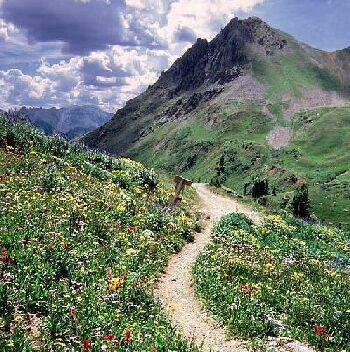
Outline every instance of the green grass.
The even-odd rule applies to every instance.
[[[270,338],[287,337],[311,344],[319,350],[333,352],[350,350],[350,282],[349,278],[350,262],[350,240],[349,234],[318,225],[309,225],[289,217],[268,216],[263,224],[255,226],[242,215],[233,214],[223,219],[216,225],[214,240],[198,258],[193,271],[195,288],[199,296],[213,315],[227,326],[230,333],[235,336],[251,339],[260,346]]]
[[[181,173],[187,177],[208,182],[215,174],[215,167],[222,148],[225,142],[234,139],[250,140],[259,142],[263,142],[272,125],[271,120],[262,114],[257,107],[245,104],[238,105],[233,103],[228,105],[223,108],[221,125],[211,126],[207,125],[199,119],[193,120],[179,124],[169,123],[162,125],[159,129],[155,127],[155,132],[142,139],[132,148],[128,154],[131,157],[141,161],[150,166],[159,169],[163,169],[169,172]]]
[[[310,63],[310,58],[306,56],[304,52],[297,48],[294,52],[288,55],[280,54],[270,58],[258,57],[253,64],[253,72],[256,78],[267,87],[267,97],[271,99],[274,105],[279,105],[283,104],[280,99],[284,93],[288,93],[293,97],[302,98],[302,88],[321,88],[332,91],[341,91],[342,89],[339,79],[328,71]]]
[[[348,215],[350,210],[350,177],[349,173],[350,167],[350,107],[342,108],[325,108],[303,113],[299,120],[308,122],[301,127],[297,132],[288,150],[296,149],[301,155],[297,158],[292,158],[284,155],[282,161],[286,168],[293,170],[300,175],[309,181],[310,188],[314,211],[320,219],[324,219],[335,224],[343,224],[350,227],[350,219]]]
[[[22,123],[11,124],[6,119],[0,119],[0,235],[0,350],[5,351],[117,351],[188,351],[196,349],[178,335],[168,322],[160,306],[152,297],[153,286],[171,254],[177,252],[188,241],[192,240],[196,225],[192,213],[185,204],[175,209],[169,209],[168,199],[173,185],[165,186],[154,172],[129,159],[117,159],[101,153],[83,151],[80,146],[67,144],[63,139],[46,137]]]
[[[260,112],[258,105],[234,102],[221,107],[220,120],[216,125],[208,125],[198,118],[178,125],[174,123],[166,123],[143,139],[130,152],[130,156],[158,169],[162,169],[171,174],[179,173],[195,181],[210,182],[216,175],[220,159],[224,157],[224,177],[221,181],[225,186],[234,189],[236,193],[243,195],[244,187],[257,177],[269,179],[270,192],[275,189],[277,196],[270,195],[266,202],[271,211],[280,211],[284,203],[284,197],[291,199],[296,186],[291,180],[297,178],[308,183],[312,212],[320,219],[337,225],[350,227],[349,211],[350,207],[349,189],[350,149],[350,108],[321,108],[309,111],[302,111],[291,121],[281,120],[274,122]],[[294,137],[286,149],[275,151],[268,147],[266,137],[275,124],[291,127],[294,132]],[[209,109],[201,112],[202,118],[211,113]],[[278,171],[270,171],[273,166],[278,167]],[[287,201],[287,210],[290,205]]]

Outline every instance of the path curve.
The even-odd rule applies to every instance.
[[[164,275],[161,279],[155,291],[155,295],[162,303],[173,325],[186,337],[194,342],[203,352],[248,352],[249,350],[247,346],[244,342],[236,340],[226,340],[224,329],[217,324],[213,319],[208,316],[203,308],[198,301],[193,288],[191,280],[191,273],[192,267],[197,257],[204,248],[211,241],[211,235],[214,224],[222,217],[230,213],[237,212],[246,214],[250,218],[258,224],[261,220],[261,216],[248,207],[241,204],[235,200],[212,193],[205,184],[194,184],[193,186],[198,192],[201,202],[202,210],[208,218],[205,228],[201,233],[197,235],[194,242],[187,245],[183,248],[181,252],[173,256],[170,261]]]

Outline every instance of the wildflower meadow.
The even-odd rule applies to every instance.
[[[189,343],[180,338],[167,321],[159,304],[154,301],[151,292],[155,281],[166,264],[169,255],[178,251],[185,243],[193,238],[195,222],[186,206],[171,208],[167,202],[171,191],[160,183],[156,174],[137,163],[127,159],[117,159],[101,153],[86,151],[79,145],[70,144],[61,138],[46,137],[22,122],[11,122],[1,117],[0,125],[0,351],[180,351],[193,350]]]
[[[320,351],[350,351],[350,234],[322,226],[309,224],[288,216],[268,215],[262,225],[254,225],[244,215],[232,214],[221,220],[216,227],[214,240],[197,260],[194,269],[194,280],[197,293],[211,312],[228,328],[230,334],[241,338],[252,339],[256,345],[263,346],[268,342],[279,337],[287,337],[310,344]]]

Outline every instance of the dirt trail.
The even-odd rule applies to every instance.
[[[226,340],[224,329],[208,316],[203,308],[198,301],[191,283],[191,270],[196,258],[208,243],[210,242],[213,225],[223,216],[233,212],[237,212],[244,213],[255,222],[261,222],[261,217],[249,208],[232,199],[227,198],[213,193],[203,184],[195,184],[194,186],[198,193],[202,204],[202,211],[210,218],[207,222],[204,230],[196,236],[195,242],[185,246],[181,252],[175,255],[171,259],[164,275],[161,279],[155,292],[156,297],[160,299],[168,314],[171,321],[185,337],[191,340],[204,351],[237,352],[245,352],[250,351],[244,342],[235,340]]]

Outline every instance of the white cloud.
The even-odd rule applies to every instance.
[[[5,41],[11,42],[15,43],[18,42],[18,38],[15,38],[18,36],[19,30],[13,25],[9,23],[7,23],[2,19],[0,17],[0,40]],[[0,5],[1,7],[1,3]]]
[[[82,58],[78,57],[77,58],[73,58],[67,61],[63,60],[56,64],[51,65],[44,60],[42,60],[41,64],[37,70],[37,73],[43,77],[48,79],[52,81],[54,86],[56,90],[66,91],[70,90],[78,84],[81,78],[79,72],[82,66]]]
[[[121,107],[126,101],[143,91],[147,86],[154,83],[159,75],[164,70],[191,45],[189,41],[199,37],[210,39],[214,37],[223,26],[240,10],[246,11],[265,0],[125,0],[126,6],[126,12],[121,16],[122,26],[130,33],[138,33],[138,28],[142,28],[143,32],[150,38],[154,38],[154,43],[163,42],[163,48],[150,45],[128,46],[111,46],[102,51],[93,52],[85,56],[68,57],[54,64],[50,63],[52,58],[58,57],[57,52],[44,52],[41,61],[35,71],[31,73],[24,73],[20,70],[7,70],[0,71],[0,108],[6,108],[12,105],[59,106],[74,104],[96,104],[105,109],[111,111]],[[25,46],[29,54],[38,49],[25,43],[24,32],[7,23],[0,19],[0,41],[8,41],[24,50]],[[92,0],[75,0],[87,2]],[[136,38],[128,38],[134,42]]]
[[[211,39],[217,34],[220,28],[226,25],[229,20],[235,16],[235,12],[242,10],[247,11],[255,5],[264,1],[264,0],[188,0],[177,0],[171,4],[170,10],[167,15],[167,25],[161,28],[160,32],[163,38],[170,42],[174,34],[181,26],[193,30],[197,37]]]
[[[23,74],[21,70],[15,69],[11,69],[6,71],[0,71],[1,89],[0,96],[0,100],[7,103],[9,106],[13,105],[17,106],[25,104],[31,105],[34,102],[47,102],[54,91],[53,82],[40,76],[31,76]]]

